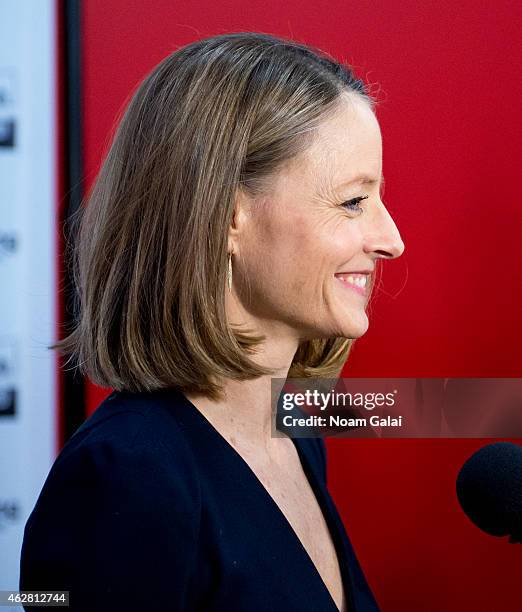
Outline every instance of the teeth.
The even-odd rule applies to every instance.
[[[348,276],[340,276],[341,279],[345,282],[347,282],[355,285],[361,288],[365,288],[367,283],[367,277],[366,275],[360,276],[355,277],[355,276],[350,275]]]

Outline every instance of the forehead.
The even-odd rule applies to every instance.
[[[378,122],[368,103],[356,95],[343,95],[343,99],[334,115],[325,120],[318,129],[315,139],[305,153],[302,168],[306,168],[308,175],[321,182],[347,182],[351,179],[364,175],[375,180],[379,181],[382,173],[382,140]]]

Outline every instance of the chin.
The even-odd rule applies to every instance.
[[[342,337],[348,339],[352,339],[354,340],[360,338],[366,333],[367,329],[361,330],[356,330],[350,329],[352,330],[345,330],[337,336]]]
[[[299,337],[300,341],[319,339],[327,339],[336,338],[355,339],[359,338],[365,334],[369,327],[369,321],[365,311],[361,312],[356,317],[353,312],[338,316],[332,319],[331,315],[317,326],[317,318],[313,325],[303,323],[299,328]]]
[[[360,321],[356,322],[351,322],[351,324],[347,326],[346,325],[342,327],[342,332],[340,335],[343,337],[351,339],[356,339],[361,337],[367,332],[369,327],[369,323],[368,318],[364,314],[364,319]]]

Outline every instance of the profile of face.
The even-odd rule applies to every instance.
[[[404,246],[397,228],[380,197],[382,174],[382,140],[378,122],[368,103],[356,94],[344,94],[338,112],[324,121],[310,147],[281,170],[275,179],[269,196],[256,204],[243,194],[239,199],[229,240],[229,250],[233,251],[233,297],[228,299],[227,307],[232,323],[252,323],[262,333],[291,335],[299,340],[336,337],[357,338],[366,332],[369,324],[366,312],[372,275],[378,258],[397,258],[403,253]]]

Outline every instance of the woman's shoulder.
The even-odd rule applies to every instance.
[[[66,443],[55,461],[55,466],[65,462],[78,453],[100,454],[100,459],[109,460],[121,455],[144,456],[169,458],[173,462],[181,463],[188,468],[190,463],[191,453],[182,429],[175,416],[176,406],[171,393],[167,398],[166,393],[159,391],[133,393],[115,391],[104,400]]]
[[[115,507],[126,503],[135,507],[142,507],[146,499],[153,499],[159,508],[163,499],[166,504],[176,500],[174,507],[183,508],[197,516],[200,500],[199,480],[197,467],[192,451],[180,426],[175,417],[175,405],[165,403],[166,399],[161,393],[129,393],[115,392],[105,399],[67,442],[58,455],[48,475],[36,504],[36,509],[71,503],[88,497],[91,502],[93,495],[103,497],[104,503],[113,498]]]
[[[181,406],[181,395],[173,390],[162,389],[154,391],[133,392],[129,391],[114,391],[104,399],[90,416],[76,431],[67,443],[66,447],[73,447],[83,444],[91,444],[104,439],[113,443],[128,446],[137,446],[153,439],[157,441],[161,440],[168,443],[176,443],[183,448],[183,432],[176,417],[176,412]]]
[[[106,593],[105,583],[115,592],[122,593],[129,582],[153,579],[163,573],[163,564],[158,564],[158,549],[164,557],[166,581],[171,570],[184,577],[197,546],[201,508],[200,483],[191,450],[184,438],[183,431],[156,394],[125,394],[115,393],[107,398],[68,441],[53,464],[25,528],[21,559],[21,584],[26,589],[43,589],[45,584],[72,585],[87,598]]]

